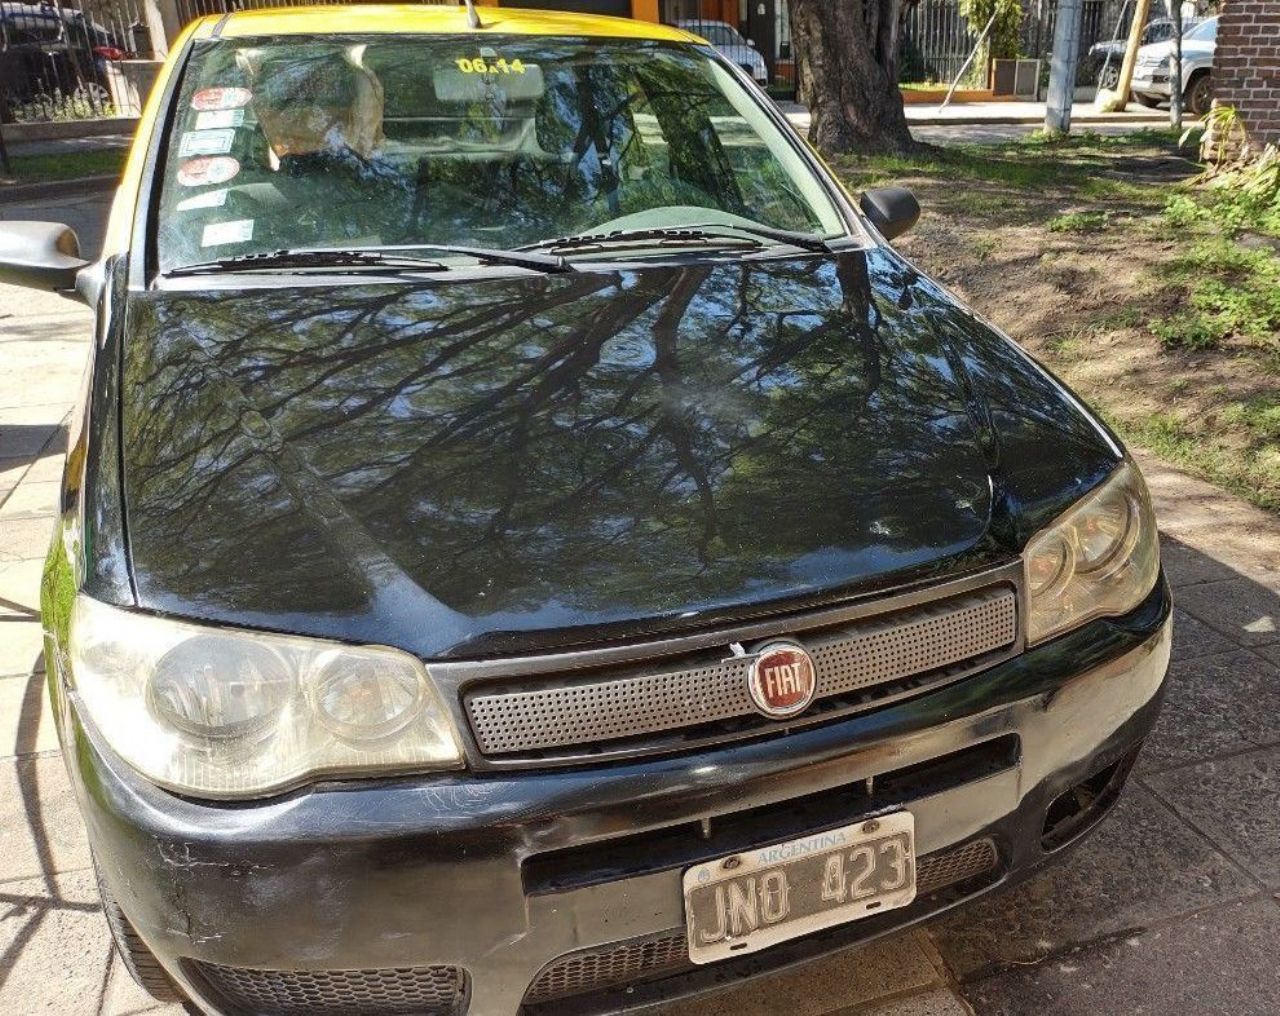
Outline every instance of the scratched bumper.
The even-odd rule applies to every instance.
[[[1129,762],[1159,710],[1171,639],[1169,591],[1162,580],[1145,603],[1126,618],[1097,622],[966,680],[904,703],[777,739],[743,743],[697,754],[594,769],[472,777],[463,774],[321,785],[267,802],[219,804],[182,799],[145,783],[115,757],[69,703],[61,717],[66,753],[96,858],[126,915],[177,983],[208,1013],[231,1016],[232,1007],[195,973],[199,963],[273,970],[346,970],[449,964],[466,968],[471,984],[469,1016],[514,1016],[539,971],[565,953],[682,927],[682,867],[751,846],[792,838],[776,825],[780,801],[812,801],[874,779],[876,788],[826,829],[906,806],[914,813],[919,856],[988,836],[998,849],[999,869],[972,891],[925,896],[906,908],[800,939],[747,957],[686,971],[626,992],[561,1000],[549,1013],[602,1012],[698,993],[896,930],[1030,873],[1057,853],[1044,839],[1046,816],[1054,799],[1097,772]],[[1010,764],[929,784],[906,777],[996,742],[1014,746]],[[684,854],[657,848],[709,815],[713,834]],[[1100,817],[1103,807],[1067,839],[1074,840]]]

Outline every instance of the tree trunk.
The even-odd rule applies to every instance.
[[[809,106],[812,117],[809,139],[825,156],[853,152],[901,152],[913,146],[898,85],[898,57],[904,0],[791,0],[792,33],[797,65],[798,96]]]

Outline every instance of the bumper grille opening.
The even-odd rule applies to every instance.
[[[346,970],[266,970],[192,962],[189,967],[221,997],[232,1011],[259,1016],[462,1016],[470,1003],[470,981],[465,969],[452,966]]]
[[[1020,740],[1012,733],[909,767],[876,776],[870,793],[864,780],[774,804],[711,817],[708,835],[694,822],[534,855],[525,860],[522,873],[526,893],[534,895],[558,892],[693,865],[710,859],[814,833],[855,821],[859,816],[957,787],[1016,766],[1020,753]]]
[[[685,929],[673,930],[567,954],[545,967],[526,992],[524,1005],[531,1006],[579,995],[584,995],[668,976],[690,968]],[[918,898],[990,873],[998,867],[998,853],[991,839],[981,839],[957,847],[923,856],[917,860]]]
[[[1065,845],[1100,818],[1116,801],[1141,749],[1140,745],[1116,761],[1055,798],[1048,808],[1042,835],[1042,847],[1047,851],[1055,850]]]

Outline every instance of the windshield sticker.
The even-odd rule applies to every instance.
[[[176,211],[185,211],[206,208],[222,207],[226,202],[229,193],[227,189],[220,189],[200,194],[181,200],[176,206]]]
[[[205,131],[201,130],[185,132],[182,136],[179,149],[179,156],[200,155],[220,155],[230,151],[234,141],[235,131],[230,129]]]
[[[218,110],[201,112],[197,114],[194,125],[195,131],[203,131],[238,127],[243,124],[245,116],[245,109],[236,109]]]
[[[458,58],[455,62],[459,70],[465,74],[526,74],[526,66],[519,58],[509,62],[504,58],[488,59],[482,56],[473,59],[465,58]]]
[[[203,157],[190,160],[180,166],[176,175],[177,181],[184,186],[200,186],[208,184],[217,185],[226,183],[233,179],[240,171],[240,163],[233,157]]]
[[[234,220],[230,221],[208,224],[203,230],[201,243],[202,247],[216,246],[246,242],[252,239],[254,230],[254,220]]]
[[[249,89],[238,87],[212,87],[199,90],[194,93],[191,102],[191,109],[198,111],[235,109],[247,106],[253,96]]]

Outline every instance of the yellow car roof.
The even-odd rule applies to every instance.
[[[209,38],[220,23],[220,35],[229,38],[286,34],[352,34],[367,33],[446,34],[480,38],[492,34],[512,34],[536,36],[579,36],[685,42],[700,42],[697,36],[673,27],[643,21],[604,16],[483,6],[477,8],[484,28],[471,29],[464,6],[382,5],[337,5],[256,9],[206,17],[194,30],[195,38]]]

